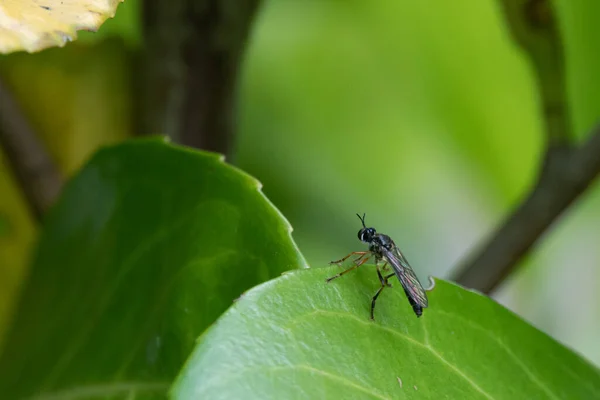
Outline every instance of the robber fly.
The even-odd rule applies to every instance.
[[[326,280],[328,282],[341,276],[352,270],[356,269],[372,257],[375,256],[375,263],[381,286],[372,298],[371,311],[371,320],[374,320],[374,311],[376,300],[385,287],[391,287],[387,280],[396,274],[417,317],[421,316],[424,308],[428,307],[428,301],[426,293],[410,265],[399,249],[390,237],[384,234],[377,233],[373,227],[367,228],[364,221],[365,215],[361,216],[357,214],[362,223],[363,227],[358,231],[358,237],[361,241],[369,244],[369,251],[352,252],[345,257],[339,260],[330,262],[330,264],[339,264],[354,255],[359,255],[354,261],[354,265],[346,270]],[[381,271],[385,271],[388,264],[391,265],[394,272],[386,276],[382,275]],[[379,267],[380,260],[385,262],[381,269]]]

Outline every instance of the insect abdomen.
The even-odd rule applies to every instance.
[[[421,317],[421,316],[423,312],[423,308],[420,306],[416,304],[414,304],[413,307],[413,309],[417,317]]]
[[[414,311],[417,317],[421,316],[423,312],[423,307],[416,302],[410,294],[405,288],[404,290],[408,300]]]

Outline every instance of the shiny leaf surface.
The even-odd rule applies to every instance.
[[[108,398],[138,395],[164,397],[167,389],[189,355],[198,336],[245,290],[286,270],[304,266],[304,261],[290,237],[290,226],[259,190],[257,181],[223,162],[218,155],[173,146],[157,139],[133,141],[99,151],[69,184],[46,222],[32,267],[0,357],[0,393],[13,400],[32,395],[86,398],[86,393]]]
[[[442,280],[436,280],[435,288],[428,293],[430,305],[419,319],[415,317],[398,282],[382,293],[377,302],[374,323],[369,318],[370,302],[379,282],[373,267],[363,267],[357,272],[326,284],[324,279],[340,271],[336,267],[291,272],[251,290],[239,301],[204,335],[173,390],[173,397],[179,399],[201,398],[212,399],[263,399],[267,398],[310,399],[332,398],[357,399],[590,399],[600,397],[600,375],[598,370],[580,357],[490,299]]]

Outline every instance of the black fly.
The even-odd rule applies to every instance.
[[[365,215],[361,216],[357,214],[363,226],[358,233],[358,237],[361,241],[369,244],[369,251],[353,252],[338,261],[333,261],[329,264],[339,264],[353,255],[359,255],[354,261],[354,265],[346,270],[326,280],[328,282],[341,276],[348,272],[357,268],[374,256],[378,277],[382,285],[372,298],[371,311],[371,319],[374,319],[374,311],[376,300],[385,287],[391,287],[387,280],[393,276],[396,275],[402,285],[406,295],[417,317],[421,316],[424,308],[428,307],[428,301],[426,293],[408,262],[402,253],[390,237],[384,234],[377,233],[373,227],[367,228],[364,221]],[[380,272],[386,269],[387,263],[392,266],[394,273],[384,276]],[[380,270],[379,264],[382,259],[385,263]]]

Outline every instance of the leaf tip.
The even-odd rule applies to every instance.
[[[242,297],[245,297],[246,293],[246,292],[247,291],[245,291],[241,293],[237,298],[233,299],[233,303],[235,303],[244,298]]]

